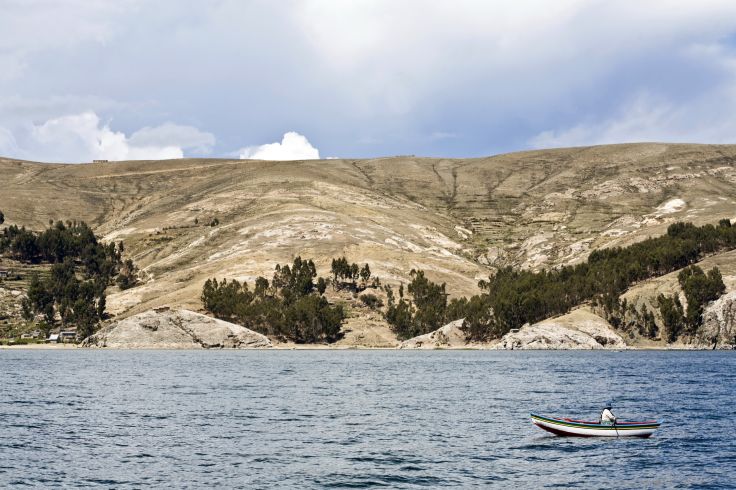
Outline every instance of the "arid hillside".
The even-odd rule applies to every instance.
[[[701,224],[727,217],[736,220],[736,146],[648,144],[632,144],[516,153],[476,159],[443,159],[400,157],[363,160],[329,160],[293,162],[199,159],[67,165],[35,163],[0,159],[0,206],[7,223],[42,229],[50,219],[83,219],[108,240],[124,241],[126,252],[142,270],[143,285],[108,296],[109,311],[126,316],[164,304],[198,310],[202,282],[213,276],[252,281],[257,275],[271,276],[275,264],[290,262],[295,255],[314,258],[320,273],[328,276],[330,259],[344,254],[354,262],[367,262],[384,283],[406,282],[411,268],[424,269],[432,280],[445,281],[452,296],[475,293],[477,282],[497,266],[510,265],[536,269],[583,260],[592,249],[625,244],[665,232],[667,225],[679,219]]]

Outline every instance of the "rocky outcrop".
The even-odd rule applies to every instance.
[[[170,310],[166,308],[158,308],[125,319],[108,326],[82,342],[82,346],[87,347],[129,348],[136,349],[188,349],[211,348],[267,348],[272,346],[270,340],[265,336],[241,326],[213,318],[187,310]]]
[[[703,314],[703,322],[698,332],[696,340],[696,345],[701,348],[736,349],[736,292],[732,292],[723,296],[706,307]]]
[[[622,338],[616,333],[606,321],[586,308],[581,308],[559,317],[550,319],[531,325],[527,324],[517,331],[513,331],[505,335],[493,348],[497,349],[516,350],[532,349],[543,350],[590,349],[622,349],[627,347]]]
[[[403,341],[398,348],[403,349],[425,349],[448,348],[461,348],[466,346],[465,334],[462,328],[464,323],[464,319],[459,319],[448,324],[432,332]]]

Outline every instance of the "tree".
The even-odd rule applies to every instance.
[[[326,280],[318,276],[315,286],[316,268],[314,262],[296,257],[291,265],[277,265],[270,286],[268,280],[262,277],[256,279],[254,292],[250,292],[246,283],[241,284],[237,281],[209,279],[204,283],[201,297],[204,308],[218,318],[237,322],[262,333],[297,342],[333,342],[339,338],[342,321],[346,316],[340,305],[331,305],[323,295],[327,286]]]
[[[43,314],[47,323],[53,324],[54,320],[54,299],[52,295],[41,282],[37,273],[33,273],[31,277],[28,290],[28,299],[32,308],[36,313]]]
[[[720,271],[715,267],[706,274],[700,267],[693,265],[682,270],[678,275],[678,280],[687,300],[687,307],[685,315],[685,322],[688,328],[688,334],[694,334],[701,323],[703,309],[705,304],[718,298],[725,292],[725,288]]]
[[[371,276],[371,271],[369,265],[366,263],[360,271],[360,276],[362,280],[364,285],[368,285],[367,284]]]
[[[261,299],[265,298],[268,292],[269,284],[268,280],[264,278],[259,276],[255,282],[254,292],[255,296]]]
[[[21,310],[22,318],[27,321],[32,321],[34,318],[33,308],[28,298],[23,298],[21,301]]]
[[[352,281],[354,286],[358,278],[359,278],[360,272],[358,264],[354,263],[350,265],[349,276],[349,277]]]
[[[106,296],[103,291],[103,293],[98,297],[97,304],[97,315],[100,320],[104,319],[106,307]]]
[[[659,309],[666,331],[666,338],[668,342],[674,342],[681,332],[684,322],[684,314],[682,305],[676,294],[670,297],[660,294],[657,299]]]
[[[399,302],[394,305],[389,306],[386,315],[386,319],[396,334],[399,339],[407,339],[415,336],[415,331],[413,327],[412,316],[412,308],[410,303],[404,299],[400,299]]]
[[[11,252],[20,260],[32,262],[37,260],[40,253],[36,238],[31,231],[27,231],[23,228],[19,234],[15,236],[11,243]]]
[[[5,219],[4,213],[1,210],[0,213],[0,225],[2,225],[4,223]]]
[[[407,291],[411,297],[411,301],[404,298],[404,288],[402,283],[399,288],[399,302],[395,302],[392,291],[387,287],[388,308],[386,314],[386,319],[400,338],[408,338],[427,333],[440,327],[445,324],[447,317],[447,295],[445,291],[445,284],[436,284],[426,278],[423,271],[411,270],[412,281],[408,286]]]
[[[121,290],[125,290],[134,287],[137,283],[137,269],[131,259],[127,259],[123,264],[117,277],[115,281],[118,286]]]
[[[319,277],[317,281],[317,285],[316,285],[318,293],[322,295],[325,293],[327,285],[325,279],[321,277]]]

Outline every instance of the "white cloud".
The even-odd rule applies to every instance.
[[[27,133],[21,135],[21,144],[16,144],[17,138],[0,137],[0,149],[11,152],[15,156],[33,160],[59,162],[84,162],[96,159],[119,160],[146,160],[183,158],[185,149],[192,148],[201,152],[207,152],[214,143],[214,136],[189,126],[182,126],[169,123],[155,127],[145,127],[128,137],[122,132],[113,130],[106,124],[102,124],[96,113],[87,111],[79,114],[67,115],[50,119],[41,124],[31,126]],[[2,144],[3,138],[14,145]]]
[[[129,140],[130,145],[134,147],[155,147],[163,145],[174,145],[184,149],[190,149],[201,154],[208,154],[215,143],[215,137],[211,133],[203,132],[191,126],[186,126],[170,123],[166,123],[156,127],[145,127],[132,134]]]
[[[290,160],[299,160],[318,159],[320,158],[318,149],[312,146],[306,137],[296,132],[288,132],[283,135],[282,141],[263,145],[243,148],[238,152],[241,159],[267,160],[285,161]]]
[[[733,143],[736,133],[736,87],[726,87],[693,100],[678,104],[674,104],[664,99],[648,94],[640,94],[624,105],[622,109],[612,116],[599,120],[587,119],[568,127],[543,131],[528,141],[532,147],[539,148],[582,146],[634,142],[668,142],[724,144]]]

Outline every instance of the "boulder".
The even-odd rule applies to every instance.
[[[148,348],[159,349],[238,348],[267,348],[272,346],[271,341],[265,336],[241,326],[187,310],[174,310],[157,308],[125,319],[108,326],[83,341],[82,347],[102,347],[144,349]]]
[[[438,329],[432,332],[403,341],[398,348],[403,349],[421,349],[452,348],[464,347],[468,344],[465,339],[465,334],[462,328],[464,323],[464,319],[460,319],[449,323]]]
[[[586,308],[581,308],[559,317],[545,320],[532,325],[527,324],[518,330],[510,332],[494,345],[493,349],[518,350],[516,349],[543,350],[600,349],[623,349],[628,348],[621,336],[616,333],[606,321]]]
[[[703,322],[696,337],[696,345],[701,348],[736,349],[736,290],[723,296],[706,307],[703,313]]]

